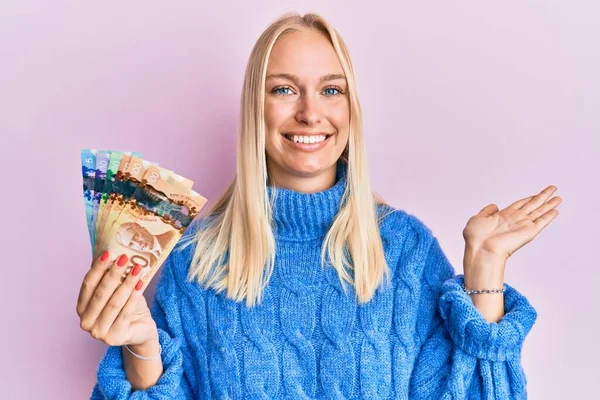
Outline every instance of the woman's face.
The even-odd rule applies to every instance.
[[[269,176],[280,186],[294,186],[307,187],[306,182],[316,177],[321,177],[321,183],[335,179],[335,164],[347,145],[349,130],[349,105],[346,80],[340,63],[332,45],[321,33],[309,30],[292,33],[279,38],[272,50],[267,69],[265,100],[266,147]],[[310,140],[319,139],[317,135],[330,135],[323,143],[295,144],[293,136],[285,137],[296,132],[298,136],[308,136]],[[291,181],[296,183],[286,184]],[[301,142],[306,140],[302,137]]]

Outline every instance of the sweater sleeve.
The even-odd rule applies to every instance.
[[[182,329],[177,302],[181,295],[177,293],[177,284],[174,274],[176,252],[172,252],[164,263],[156,289],[153,303],[150,310],[158,328],[159,341],[162,347],[163,374],[155,385],[145,390],[133,390],[124,370],[121,346],[110,346],[107,350],[99,365],[97,372],[97,381],[92,391],[91,400],[109,400],[174,399],[191,399],[195,398],[183,367],[183,350]]]
[[[464,275],[456,275],[454,269],[440,247],[438,240],[429,232],[430,247],[425,259],[421,300],[421,309],[432,310],[423,330],[421,345],[412,374],[410,383],[411,399],[444,399],[465,398],[527,399],[526,379],[521,362],[521,351],[525,338],[537,318],[537,313],[524,296],[507,283],[504,295],[505,315],[496,323],[489,323],[474,305],[470,296],[462,290]]]

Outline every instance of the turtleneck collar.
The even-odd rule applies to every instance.
[[[276,196],[273,207],[273,215],[272,224],[275,237],[297,240],[306,240],[320,237],[326,234],[339,210],[347,179],[347,165],[345,161],[339,160],[336,166],[336,181],[334,185],[322,191],[313,193],[304,193],[281,187],[274,188],[267,185],[267,193],[270,198],[275,188]]]

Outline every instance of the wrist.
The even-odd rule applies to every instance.
[[[160,349],[158,330],[155,326],[152,333],[148,339],[144,342],[137,344],[129,344],[128,347],[134,352],[140,355],[145,356],[151,356],[157,354]]]
[[[468,289],[482,290],[483,289],[495,289],[502,288],[504,284],[504,275],[506,263],[505,259],[480,251],[475,247],[467,243],[465,247],[465,251],[463,260],[464,282]]]

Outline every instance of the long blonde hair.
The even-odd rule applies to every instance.
[[[339,162],[347,162],[347,182],[340,209],[323,241],[321,259],[322,266],[327,254],[344,287],[344,281],[355,287],[356,297],[360,303],[368,302],[385,277],[389,283],[390,273],[384,254],[378,223],[386,215],[377,216],[377,204],[385,204],[381,198],[373,192],[370,181],[363,137],[362,115],[357,93],[354,70],[346,45],[335,29],[321,16],[311,13],[302,16],[292,11],[283,15],[270,25],[258,39],[250,55],[246,70],[241,100],[241,114],[236,151],[237,157],[236,176],[227,189],[213,205],[202,210],[199,216],[206,215],[206,226],[194,233],[183,246],[196,244],[188,275],[190,281],[195,279],[201,284],[218,292],[226,290],[228,298],[238,301],[245,299],[248,307],[260,302],[263,291],[273,272],[275,260],[275,240],[271,223],[273,199],[269,199],[267,189],[268,179],[265,146],[264,102],[267,65],[272,48],[280,36],[306,28],[317,30],[328,38],[337,53],[347,79],[350,111],[349,141]],[[354,281],[348,272],[354,270]],[[346,257],[348,252],[352,262]]]

